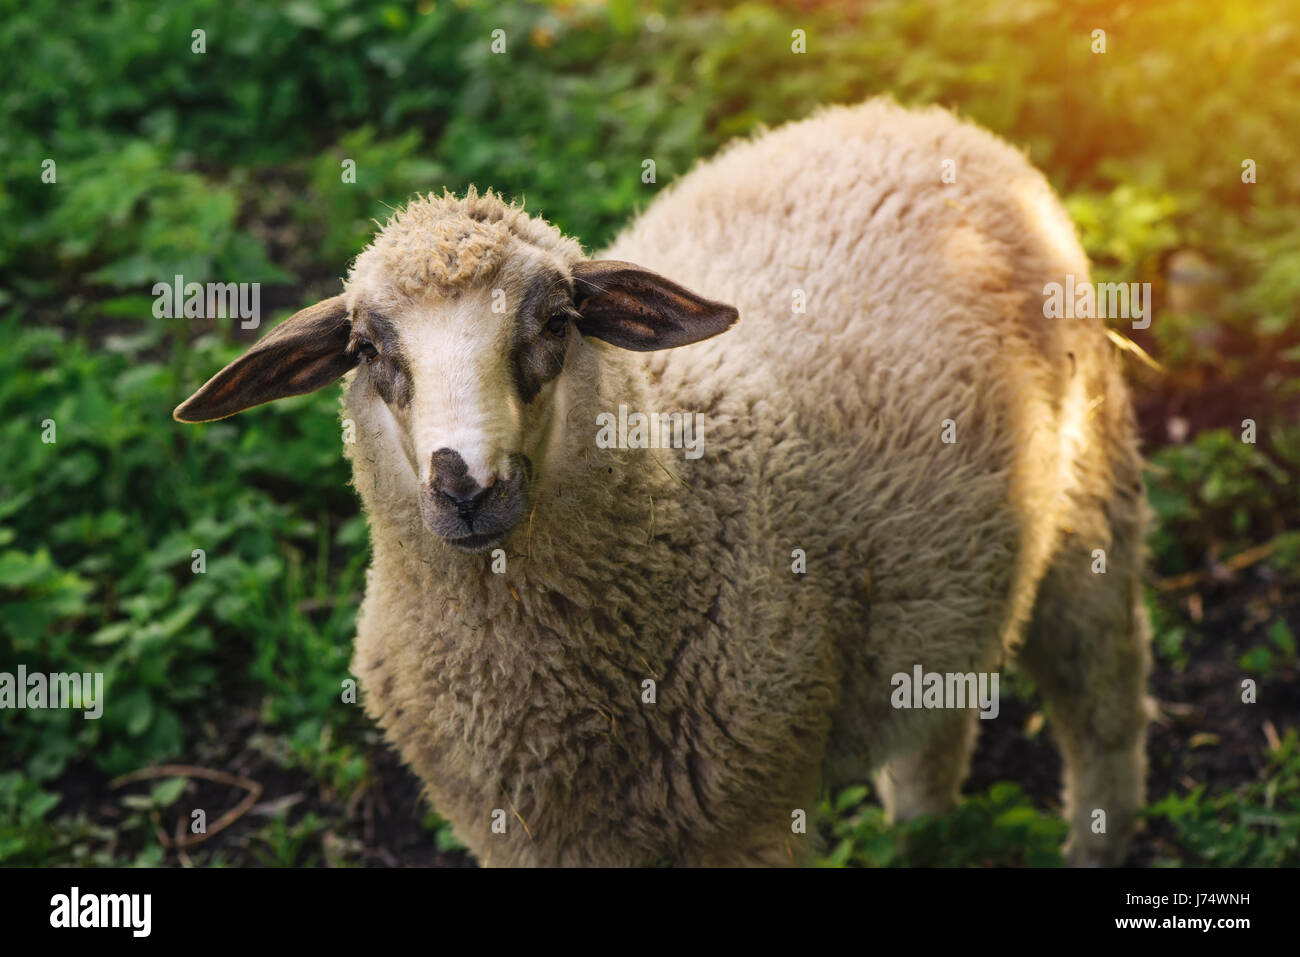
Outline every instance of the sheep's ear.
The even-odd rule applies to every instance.
[[[228,417],[251,407],[289,396],[311,392],[330,384],[358,363],[358,357],[346,351],[350,336],[348,312],[343,296],[335,296],[301,311],[286,320],[242,355],[219,372],[174,411],[173,417],[180,422],[204,422]]]
[[[576,324],[580,332],[634,351],[651,351],[694,343],[726,331],[739,317],[734,307],[704,298],[653,272],[623,261],[582,261],[571,269],[575,284],[574,300],[580,316]]]

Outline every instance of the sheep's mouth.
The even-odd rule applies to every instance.
[[[491,533],[473,534],[457,538],[443,538],[448,544],[460,551],[470,554],[482,553],[505,540],[509,530]]]

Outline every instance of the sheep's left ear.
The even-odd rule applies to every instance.
[[[609,260],[582,261],[571,269],[575,284],[574,301],[580,316],[576,324],[581,334],[599,338],[621,347],[637,351],[651,351],[689,344],[723,333],[738,319],[738,311],[734,307],[704,298],[653,272],[628,263]]]
[[[293,315],[219,372],[174,410],[173,417],[180,422],[205,422],[223,418],[276,399],[315,391],[333,382],[358,363],[358,355],[347,352],[351,331],[346,303],[342,295],[327,299]]]

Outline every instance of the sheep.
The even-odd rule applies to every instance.
[[[902,686],[915,673],[995,678],[1004,663],[1024,669],[1041,693],[1062,755],[1070,863],[1120,864],[1143,797],[1148,631],[1140,589],[1145,501],[1134,418],[1115,351],[1098,320],[1044,318],[1047,284],[1088,281],[1088,263],[1060,201],[1018,150],[940,108],[909,109],[878,99],[831,108],[731,145],[666,189],[598,256],[494,192],[419,196],[391,218],[351,266],[342,293],[291,317],[176,408],[178,421],[206,421],[343,379],[342,417],[356,435],[346,447],[374,546],[352,662],[370,715],[426,786],[427,797],[484,865],[785,865],[811,862],[819,849],[805,822],[822,788],[873,777],[892,820],[947,812],[957,803],[980,719],[973,707],[915,707]],[[703,426],[691,458],[675,434],[685,419]],[[659,442],[650,446],[640,414],[660,422]]]

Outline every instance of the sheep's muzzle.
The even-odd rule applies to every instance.
[[[527,456],[517,453],[511,456],[505,474],[493,476],[486,487],[480,486],[469,473],[466,463],[457,451],[443,448],[433,452],[429,478],[420,489],[421,514],[426,527],[454,548],[467,553],[480,553],[490,550],[504,541],[527,511],[532,467]]]

